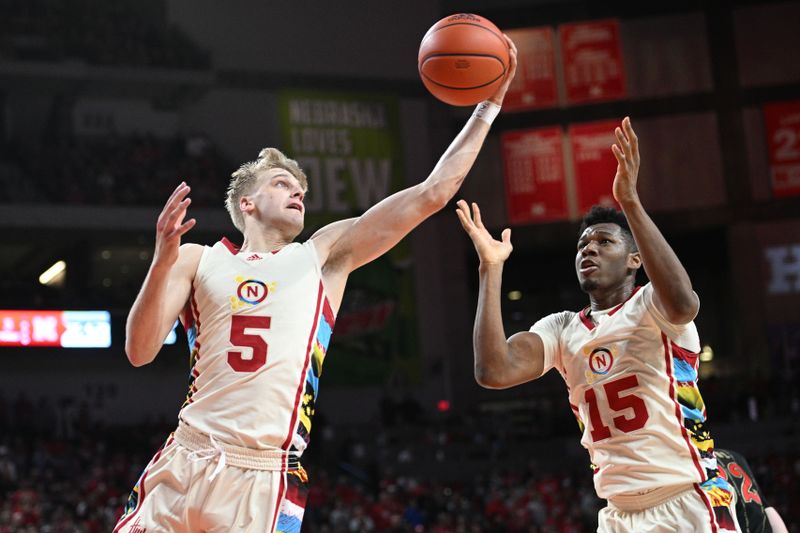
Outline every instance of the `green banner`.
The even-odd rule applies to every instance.
[[[309,189],[306,198],[306,236],[329,222],[359,215],[378,202],[404,186],[398,99],[390,94],[334,93],[299,90],[279,93],[279,112],[283,145],[287,154],[296,159],[308,177]],[[325,382],[341,385],[364,385],[385,383],[390,377],[404,383],[416,383],[419,379],[419,368],[412,263],[410,245],[404,240],[388,253],[353,273],[350,277],[324,366]]]

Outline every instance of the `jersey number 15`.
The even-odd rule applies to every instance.
[[[604,384],[603,385],[609,408],[614,412],[620,412],[628,410],[632,410],[632,416],[628,417],[623,414],[612,419],[613,426],[624,433],[628,433],[642,428],[650,417],[643,399],[633,394],[624,395],[620,394],[639,386],[637,375],[630,375]],[[590,433],[593,443],[611,437],[611,429],[602,421],[597,396],[594,388],[588,388],[585,393],[585,399],[589,408],[589,415],[591,424]]]

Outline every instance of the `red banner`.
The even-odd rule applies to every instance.
[[[604,121],[591,123],[573,125],[569,126],[569,135],[575,174],[575,180],[579,214],[582,215],[596,204],[607,206],[616,206],[612,191],[613,180],[616,173],[617,163],[610,146],[615,143],[614,129],[619,125],[620,121]]]
[[[567,219],[568,215],[562,147],[562,133],[559,127],[506,132],[501,137],[504,165],[508,219],[510,224],[519,224]]]
[[[620,41],[619,22],[614,19],[587,22],[563,24],[559,28],[567,102],[571,104],[620,99],[626,95],[624,69]]]
[[[800,101],[788,101],[765,104],[763,108],[765,127],[770,164],[770,171],[773,197],[783,197],[800,195]]]
[[[510,30],[506,32],[517,46],[519,62],[516,75],[510,86],[503,103],[504,111],[517,111],[556,106],[558,99],[554,45],[554,31],[550,26],[544,27]]]
[[[106,311],[53,311],[31,310],[0,310],[0,346],[88,348],[108,348],[111,344],[111,335],[110,314]]]

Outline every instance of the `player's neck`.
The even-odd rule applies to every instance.
[[[240,253],[249,252],[270,252],[278,250],[291,243],[292,239],[288,238],[277,231],[252,231],[244,233],[244,241],[241,246]]]
[[[612,308],[626,301],[632,295],[634,288],[634,283],[627,281],[620,285],[608,288],[600,288],[593,290],[590,294],[590,307],[591,311],[598,311]]]

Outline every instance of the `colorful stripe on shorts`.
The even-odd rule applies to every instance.
[[[287,488],[285,496],[282,502],[275,533],[300,533],[308,491],[308,479],[305,471],[301,465],[297,470],[288,471],[286,475],[287,477]]]

